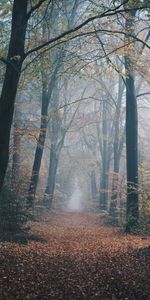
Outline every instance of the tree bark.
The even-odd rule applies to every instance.
[[[127,54],[125,58],[126,82],[126,148],[127,170],[127,193],[126,228],[126,232],[131,232],[137,228],[138,224],[139,213],[138,200],[138,122],[137,103],[135,89],[135,82],[133,61],[134,47],[134,41],[133,44],[133,49],[127,49]],[[126,20],[126,27],[127,33],[134,34],[134,22],[136,11],[132,11],[132,13],[128,13]],[[127,35],[126,39],[131,42],[131,38]]]
[[[55,82],[54,86],[52,99],[51,102],[51,108],[53,112],[51,119],[51,147],[50,151],[49,168],[48,174],[47,183],[45,191],[44,200],[48,203],[46,203],[50,209],[51,207],[54,193],[56,176],[58,162],[59,152],[57,148],[58,141],[58,137],[61,129],[61,122],[59,119],[58,111],[57,111],[59,103],[59,80],[58,78]]]
[[[47,93],[47,88],[45,83],[43,83],[42,99],[41,118],[40,131],[37,143],[32,171],[32,173],[29,187],[27,201],[27,205],[32,208],[35,197],[38,181],[39,177],[39,173],[42,159],[45,141],[46,140],[46,136],[48,121],[48,110],[49,100],[50,100]]]
[[[14,124],[13,141],[13,149],[12,166],[12,178],[11,182],[12,188],[13,190],[15,187],[17,182],[20,175],[20,155],[21,139],[21,135],[19,131],[21,128],[20,110],[18,107],[18,105],[15,105],[14,120]]]
[[[7,61],[6,71],[0,99],[0,191],[1,191],[3,184],[8,163],[9,155],[9,145],[10,133],[13,116],[14,108],[14,104],[22,66],[24,55],[25,37],[28,19],[27,18],[27,0],[22,1],[18,0],[14,0],[13,10],[12,15],[12,21],[11,34],[8,52]]]
[[[108,184],[109,178],[109,173],[110,159],[109,150],[108,131],[108,113],[107,109],[108,109],[107,105],[107,101],[103,101],[103,110],[102,133],[102,154],[101,152],[102,158],[102,167],[100,183],[100,208],[103,210],[107,210],[108,202],[108,188],[109,182]]]
[[[47,204],[48,208],[51,208],[54,195],[54,193],[56,177],[58,163],[58,159],[56,145],[52,144],[51,145],[50,156],[50,160],[48,176],[46,189],[45,190],[44,200],[46,201],[46,206]]]
[[[50,154],[49,167],[47,183],[45,191],[44,200],[45,204],[50,208],[51,208],[53,199],[55,186],[57,169],[60,155],[62,147],[63,147],[66,134],[71,125],[78,110],[80,103],[77,107],[74,112],[70,121],[66,125],[66,114],[67,112],[65,107],[64,112],[64,121],[62,125],[62,120],[59,115],[59,109],[58,111],[59,103],[59,94],[60,90],[59,85],[59,78],[55,83],[55,87],[53,93],[53,97],[51,103],[51,107],[53,111],[53,114],[51,120],[51,130],[52,128],[51,135],[51,147]]]
[[[122,76],[119,76],[118,93],[117,101],[116,106],[115,116],[114,123],[114,141],[113,146],[114,164],[113,169],[112,188],[112,193],[110,205],[110,214],[112,217],[116,217],[117,213],[117,207],[118,189],[118,183],[119,175],[120,163],[121,155],[123,147],[122,138],[124,141],[124,136],[120,137],[120,125],[121,109],[122,99],[124,88],[125,86],[121,77]]]
[[[47,128],[48,124],[46,120],[48,115],[48,108],[51,101],[52,103],[51,108],[57,109],[57,101],[57,97],[54,97],[56,101],[56,103],[53,103],[53,99],[51,99],[52,93],[53,92],[54,93],[56,89],[57,88],[54,89],[55,84],[57,85],[55,81],[57,80],[57,74],[59,70],[59,69],[63,67],[62,61],[66,54],[63,49],[63,46],[57,54],[56,52],[56,66],[49,83],[46,94],[46,86],[45,88],[44,97],[42,97],[42,110],[41,114],[42,114],[41,120],[40,133],[38,140],[32,171],[32,172],[29,189],[28,192],[28,199],[27,197],[28,207],[33,206],[37,187],[39,176],[44,147],[46,136]],[[69,26],[73,25],[74,21],[75,15],[76,10],[79,4],[78,1],[75,1],[75,5],[73,7],[72,13],[70,17],[70,22],[68,18],[68,26]],[[51,165],[53,170],[53,164],[56,165],[56,171],[57,169],[57,164],[55,160],[57,160],[55,156],[54,150],[53,148],[51,153],[51,150],[50,153],[50,165]],[[54,192],[54,189],[55,183],[53,183],[53,178],[52,180],[51,178],[49,182],[49,176],[51,175],[48,175],[48,180],[47,185],[45,193],[49,190],[48,186],[52,183],[52,189]],[[53,116],[52,119],[52,127],[56,125],[56,120],[53,120],[56,118],[56,114],[53,119]],[[46,31],[45,23],[43,26],[43,36],[45,36],[47,32]],[[49,174],[51,174],[51,171],[54,176],[54,182],[55,182],[55,178],[56,174],[54,175],[54,170],[50,171],[50,166],[49,167]],[[50,202],[52,202],[53,195],[53,191],[52,193],[50,187],[50,191],[51,197]],[[46,99],[47,97],[46,104],[46,109],[44,108],[45,104],[43,104],[44,99]],[[45,78],[43,78],[43,83],[45,80]],[[55,142],[54,144],[54,148],[55,148]],[[54,163],[53,162],[53,157],[54,159]],[[52,131],[53,133],[53,128]]]
[[[39,176],[42,158],[43,156],[44,147],[45,143],[48,124],[48,110],[51,99],[52,94],[55,83],[57,77],[57,73],[60,67],[61,53],[60,51],[60,54],[57,60],[55,69],[48,84],[46,83],[47,81],[46,74],[45,76],[44,70],[42,75],[43,79],[42,94],[42,98],[41,117],[40,132],[37,143],[34,159],[32,170],[32,173],[28,192],[27,203],[28,206],[31,207],[34,205],[34,201],[37,187],[38,183]]]
[[[96,171],[92,170],[90,175],[91,183],[91,190],[92,198],[95,199],[96,199],[97,195],[97,190],[96,179],[95,172]]]

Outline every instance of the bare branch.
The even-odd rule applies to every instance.
[[[127,12],[137,9],[145,9],[148,7],[146,6],[142,6],[134,8],[119,9],[124,5],[124,4],[128,2],[128,0],[127,1],[123,1],[125,2],[112,9],[109,9],[99,15],[94,16],[89,18],[79,25],[74,28],[71,29],[66,31],[59,35],[49,40],[41,45],[35,47],[29,50],[25,55],[24,59],[29,55],[34,52],[38,51],[52,43],[53,43],[73,33],[78,31],[80,29],[84,27],[88,24],[97,19],[99,19],[104,18],[109,16],[113,16],[120,13]],[[76,37],[75,35],[74,39]],[[123,33],[122,31],[121,33]],[[117,31],[116,32],[117,34]]]
[[[32,13],[40,7],[46,0],[40,0],[36,5],[32,6],[27,15],[27,19],[29,19]]]
[[[136,95],[136,99],[137,98],[147,95],[150,95],[150,92],[147,92],[143,93]]]

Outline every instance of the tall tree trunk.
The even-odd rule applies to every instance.
[[[92,198],[95,199],[96,199],[97,195],[97,190],[96,179],[95,172],[96,171],[92,170],[90,175],[91,185],[91,190]]]
[[[60,51],[59,55],[57,55],[56,60],[56,65],[50,80],[48,84],[47,82],[48,80],[47,75],[44,70],[42,73],[42,82],[43,80],[42,87],[42,98],[41,117],[40,132],[37,143],[32,170],[32,173],[28,192],[27,203],[28,206],[31,207],[34,205],[34,201],[38,182],[41,164],[44,148],[46,137],[48,122],[48,110],[53,90],[57,76],[58,71],[60,67],[60,63],[63,51]]]
[[[109,174],[108,176],[109,168],[109,158],[108,141],[108,121],[107,116],[108,118],[107,109],[107,103],[105,100],[103,103],[103,112],[102,131],[102,167],[100,183],[100,208],[104,210],[107,210],[108,200],[108,186]]]
[[[64,140],[67,130],[65,129],[60,141],[58,141],[58,136],[61,130],[61,123],[58,116],[57,112],[59,101],[59,78],[54,84],[55,86],[53,92],[53,98],[51,102],[51,107],[53,111],[54,109],[54,113],[51,119],[52,134],[51,135],[51,145],[50,154],[49,167],[47,183],[45,191],[44,200],[48,206],[50,208],[51,208],[54,194],[55,185],[57,169],[59,157],[64,141]],[[68,28],[72,28],[74,24],[74,20],[76,16],[76,11],[80,2],[78,1],[80,0],[75,0],[74,4],[72,8],[72,11],[70,16],[68,16]],[[64,65],[63,64],[63,59],[66,55],[62,47],[62,51],[60,51],[59,66],[59,68],[63,69]],[[66,121],[66,114],[64,114],[64,124]],[[65,85],[67,89],[67,83],[65,80]],[[66,107],[64,107],[64,110],[66,110]],[[64,1],[64,5],[66,5],[65,3]]]
[[[51,147],[50,154],[49,167],[47,183],[45,191],[44,200],[45,204],[50,208],[52,204],[54,193],[58,163],[62,147],[63,147],[66,134],[71,125],[78,110],[80,103],[77,107],[74,112],[70,121],[66,125],[66,114],[67,112],[65,108],[64,111],[64,123],[62,127],[62,119],[60,118],[58,109],[59,103],[59,94],[60,90],[59,85],[59,79],[55,82],[55,86],[53,91],[53,95],[51,103],[51,106],[53,113],[51,120]]]
[[[138,200],[138,126],[137,103],[135,91],[134,66],[132,61],[134,53],[134,41],[133,44],[133,49],[127,49],[127,54],[125,58],[126,82],[126,145],[127,167],[127,205],[126,218],[127,216],[126,225],[126,231],[131,232],[137,228],[138,224],[139,213]],[[134,26],[136,10],[131,12],[127,14],[126,21],[126,31],[130,34],[134,35]],[[131,42],[131,37],[126,36],[127,41]]]
[[[42,159],[45,141],[46,140],[46,136],[48,121],[48,110],[49,100],[50,100],[48,96],[46,83],[43,82],[42,99],[41,118],[40,131],[37,143],[32,171],[32,175],[31,178],[30,183],[27,200],[27,205],[30,207],[34,206],[33,205],[34,200],[39,177],[39,173]]]
[[[14,189],[18,180],[20,173],[19,175],[20,167],[20,155],[21,139],[21,135],[19,129],[20,131],[21,124],[20,115],[20,111],[18,107],[18,102],[16,106],[15,104],[14,121],[14,125],[13,142],[13,149],[12,166],[12,177],[11,184],[13,189]]]
[[[102,163],[103,167],[102,165],[102,170],[100,184],[100,208],[103,210],[107,210],[108,202],[108,192],[109,178],[108,174],[109,170],[107,167],[107,163],[106,159],[108,158],[104,158],[104,161]]]
[[[27,17],[27,0],[22,1],[18,0],[14,0],[13,10],[12,15],[12,19],[11,34],[8,53],[6,71],[0,99],[0,191],[2,188],[3,184],[8,163],[9,155],[9,145],[10,133],[13,116],[14,108],[14,104],[22,66],[24,55],[25,38],[27,23],[28,22]]]
[[[56,176],[58,161],[58,155],[59,157],[57,146],[58,142],[58,138],[60,131],[61,127],[61,123],[59,119],[58,111],[57,110],[59,103],[59,80],[58,78],[55,82],[54,86],[53,93],[51,101],[51,108],[53,112],[51,119],[51,147],[50,151],[49,168],[47,182],[44,198],[47,203],[49,208],[51,207],[54,193]]]
[[[58,159],[56,145],[52,144],[51,143],[50,158],[49,169],[47,183],[45,191],[45,196],[46,204],[47,204],[49,208],[51,208],[54,195],[54,193],[56,177],[58,163]]]
[[[117,213],[117,207],[118,189],[118,182],[119,176],[120,162],[122,150],[123,149],[122,138],[124,141],[124,137],[120,137],[120,119],[122,99],[124,88],[125,86],[121,77],[120,75],[119,77],[118,92],[118,96],[116,105],[116,109],[114,123],[114,141],[113,146],[114,164],[113,169],[112,188],[112,193],[110,205],[110,214],[112,217],[116,217]]]

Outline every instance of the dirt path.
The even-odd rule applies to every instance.
[[[44,221],[33,224],[33,233],[41,237],[44,241],[30,241],[25,245],[20,245],[16,243],[0,243],[0,300],[12,300],[17,299],[22,300],[26,299],[33,300],[76,300],[80,299],[93,300],[116,300],[114,299],[127,300],[150,299],[150,252],[148,246],[150,246],[150,238],[144,239],[140,237],[125,235],[118,229],[104,226],[103,219],[100,215],[89,213],[51,213],[50,216],[45,216]]]

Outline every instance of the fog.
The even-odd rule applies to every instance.
[[[82,209],[82,198],[83,198],[81,185],[78,177],[75,177],[74,182],[72,189],[72,193],[68,203],[68,209],[74,211],[81,211]]]

